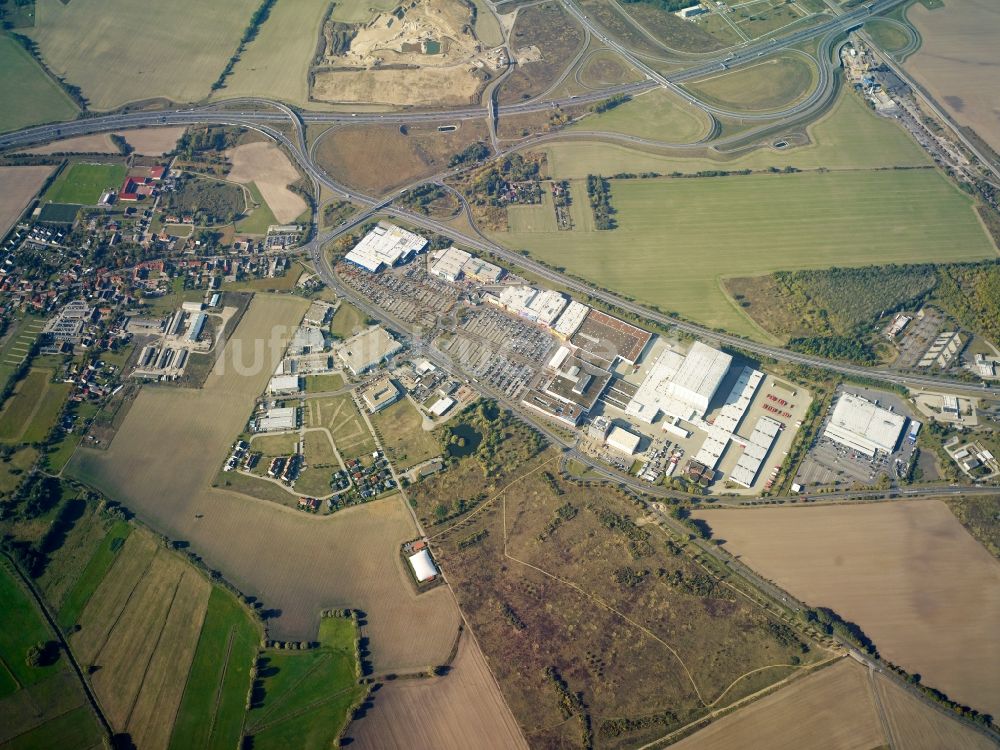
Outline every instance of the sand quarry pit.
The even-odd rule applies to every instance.
[[[1000,658],[1000,565],[961,525],[942,501],[929,500],[857,505],[767,508],[699,513],[731,554],[810,605],[828,607],[862,627],[886,659],[922,675],[923,682],[944,692],[953,699],[996,716],[1000,714],[1000,682],[995,675]]]
[[[513,715],[504,700],[479,647],[468,631],[462,634],[456,657],[447,675],[433,679],[387,681],[373,694],[374,708],[371,714],[352,723],[346,733],[361,750],[378,750],[391,747],[435,748],[439,750],[465,750],[469,748],[512,750],[528,747]]]
[[[290,190],[288,186],[302,178],[283,151],[271,142],[258,141],[240,145],[228,151],[227,155],[232,163],[232,168],[228,176],[229,180],[244,184],[254,182],[279,223],[286,224],[292,222],[308,208],[304,199]]]
[[[458,630],[459,611],[449,591],[442,586],[417,596],[398,551],[401,542],[417,537],[416,527],[398,495],[319,518],[277,504],[211,486],[238,434],[244,429],[256,397],[263,391],[294,328],[303,316],[307,303],[299,298],[257,295],[202,389],[144,386],[108,451],[79,450],[67,471],[123,503],[157,531],[182,541],[247,594],[259,597],[270,615],[266,623],[271,637],[283,640],[316,640],[321,608],[358,608],[366,613],[363,633],[369,640],[375,672],[421,670],[446,662]]]

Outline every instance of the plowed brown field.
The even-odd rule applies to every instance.
[[[994,715],[1000,714],[1000,681],[996,677],[996,666],[1000,661],[1000,638],[996,624],[1000,619],[1000,565],[965,530],[941,501],[931,500],[844,506],[767,508],[699,513],[730,552],[810,605],[829,607],[857,624],[871,637],[884,657],[923,677],[923,682],[948,694],[951,698]]]
[[[361,750],[378,750],[391,747],[435,748],[439,750],[465,750],[470,747],[485,750],[513,750],[528,747],[514,718],[504,700],[477,644],[467,632],[462,635],[457,655],[447,676],[423,680],[400,680],[387,682],[373,695],[375,707],[374,712],[354,722],[346,731]]]

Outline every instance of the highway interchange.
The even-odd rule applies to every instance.
[[[0,150],[23,148],[63,138],[122,129],[167,125],[227,124],[255,129],[282,144],[312,181],[318,198],[322,187],[360,207],[353,216],[332,230],[314,233],[305,250],[323,281],[366,313],[409,337],[415,333],[341,282],[324,251],[329,242],[380,216],[388,216],[446,237],[467,248],[551,282],[554,286],[632,314],[656,327],[684,332],[713,344],[735,347],[756,356],[909,387],[946,388],[954,392],[981,395],[982,386],[931,375],[913,375],[831,361],[756,342],[674,318],[558,271],[493,242],[470,223],[471,233],[392,204],[398,193],[383,197],[369,195],[333,180],[316,161],[315,145],[307,143],[305,125],[439,123],[508,116],[592,104],[618,94],[634,95],[661,86],[705,111],[717,125],[697,143],[673,144],[612,133],[596,133],[603,138],[682,151],[707,146],[718,150],[764,136],[809,119],[829,105],[838,92],[835,50],[844,32],[900,5],[904,0],[877,0],[780,37],[693,60],[691,55],[667,61],[687,66],[663,74],[589,18],[573,0],[561,2],[587,32],[647,76],[645,80],[570,97],[536,99],[499,108],[491,97],[487,105],[446,110],[380,112],[315,112],[295,110],[279,102],[254,99],[231,100],[206,105],[159,111],[124,112],[84,117],[76,121],[45,125],[0,135]],[[752,63],[783,49],[806,55],[794,47],[817,39],[815,58],[819,77],[812,92],[785,110],[761,114],[735,113],[702,102],[680,84]],[[508,406],[563,450],[563,464],[573,459],[627,491],[650,498],[680,498],[679,493],[653,486],[604,466],[578,450],[574,441],[527,413],[524,409],[478,382],[477,387]],[[797,609],[805,605],[757,575],[712,542],[692,538],[702,554],[711,556],[778,608]],[[953,485],[920,489],[900,488],[889,491],[889,499],[992,492],[990,488]],[[509,153],[559,139],[595,137],[595,133],[555,133],[533,137],[505,150],[497,149],[494,128],[494,152]],[[473,377],[430,343],[420,352],[440,367],[465,380]],[[716,117],[735,117],[758,124],[737,136],[719,137]],[[689,530],[654,501],[646,506],[671,532],[687,537]],[[847,491],[817,496],[814,500],[825,502],[870,500],[872,492]],[[454,169],[414,183],[443,182]],[[879,663],[864,659],[875,670]],[[465,198],[455,191],[467,211]],[[718,504],[733,502],[721,497]]]

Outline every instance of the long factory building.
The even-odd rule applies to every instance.
[[[875,403],[858,395],[844,392],[839,398],[824,432],[824,437],[848,448],[871,458],[878,453],[890,454],[895,451],[907,420],[905,416],[880,407]]]

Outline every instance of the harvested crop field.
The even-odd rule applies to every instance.
[[[284,224],[290,223],[303,213],[308,207],[304,199],[299,195],[291,191],[288,186],[300,180],[301,176],[283,151],[273,143],[266,141],[258,141],[240,145],[227,152],[233,166],[228,176],[229,180],[243,184],[252,183],[256,184],[263,198],[279,223]]]
[[[44,184],[47,178],[52,174],[54,167],[50,166],[2,166],[0,170],[0,236],[4,236],[18,220],[22,213]]]
[[[109,133],[97,133],[88,135],[74,137],[56,141],[23,151],[22,153],[46,155],[61,153],[88,153],[115,154],[119,153],[117,147],[111,142]]]
[[[453,600],[443,587],[417,596],[399,557],[399,544],[418,533],[399,497],[365,504],[322,518],[210,486],[225,459],[234,438],[244,429],[254,399],[264,388],[291,333],[308,304],[299,298],[256,296],[224,352],[225,367],[214,369],[201,390],[144,387],[108,451],[79,450],[67,471],[105,491],[169,538],[188,541],[193,550],[248,594],[260,597],[271,615],[267,624],[272,638],[315,640],[321,608],[354,607],[367,613],[363,635],[369,638],[376,671],[401,671],[426,668],[446,659],[460,618]],[[160,451],[162,445],[173,446],[170,452]]]
[[[249,43],[227,79],[223,88],[215,92],[215,98],[225,99],[245,96],[271,98],[306,107],[309,103],[309,69],[315,55],[323,19],[329,8],[328,0],[283,0],[274,5],[255,38]]]
[[[918,2],[907,9],[907,17],[922,37],[920,49],[906,61],[905,67],[932,95],[959,124],[970,127],[995,151],[1000,151],[1000,90],[996,85],[1000,48],[997,43],[997,29],[1000,22],[1000,7],[992,0],[950,0],[945,7],[931,11]]]
[[[886,712],[889,730],[892,734],[893,746],[907,750],[939,750],[943,748],[961,748],[965,750],[995,750],[996,745],[978,732],[950,716],[943,709],[936,709],[907,692],[884,676],[876,674],[875,681],[882,704]]]
[[[78,630],[72,636],[73,648],[83,663],[96,666],[91,680],[109,720],[118,731],[128,732],[140,747],[165,748],[169,740],[199,636],[211,589],[207,580],[177,555],[159,546],[148,532],[138,531],[129,536],[115,562],[82,612]]]
[[[730,552],[739,555],[746,564],[811,605],[829,607],[864,630],[885,658],[921,675],[923,683],[943,691],[953,699],[997,716],[1000,711],[1000,688],[994,666],[1000,662],[1000,644],[995,623],[1000,619],[1000,564],[970,536],[942,502],[933,500],[885,503],[874,505],[769,508],[699,513]]]
[[[404,106],[433,104],[442,106],[455,105],[467,105],[473,102],[483,83],[476,75],[476,69],[470,63],[448,67],[430,68],[331,70],[315,72],[311,98],[320,101],[338,103],[382,104]]]
[[[798,680],[774,693],[722,718],[673,746],[680,750],[741,750],[750,746],[774,750],[793,750],[813,746],[821,736],[823,750],[872,750],[885,744],[865,668],[853,659],[845,658],[835,664]]]
[[[178,127],[160,127],[136,129],[120,131],[118,135],[123,136],[137,154],[148,156],[159,156],[174,150],[178,141],[185,131],[186,127],[180,126]]]
[[[74,0],[71,4],[57,0],[37,0],[35,27],[26,32],[39,46],[42,56],[55,73],[79,88],[94,110],[109,110],[129,102],[162,97],[179,102],[195,101],[208,95],[211,86],[235,51],[244,30],[258,4],[255,0],[215,0],[209,3],[193,0],[170,3],[135,3],[128,0]]]
[[[451,157],[475,142],[488,140],[488,133],[485,122],[478,120],[455,121],[456,130],[441,132],[436,126],[419,124],[399,126],[349,126],[328,131],[316,147],[316,162],[335,180],[362,190],[379,194],[446,170]]]
[[[459,643],[457,654],[448,674],[442,677],[385,682],[379,690],[371,695],[375,707],[372,713],[354,721],[348,728],[346,734],[362,750],[409,746],[442,750],[464,750],[474,748],[504,750],[529,747],[501,694],[478,645],[468,632],[463,632]]]

